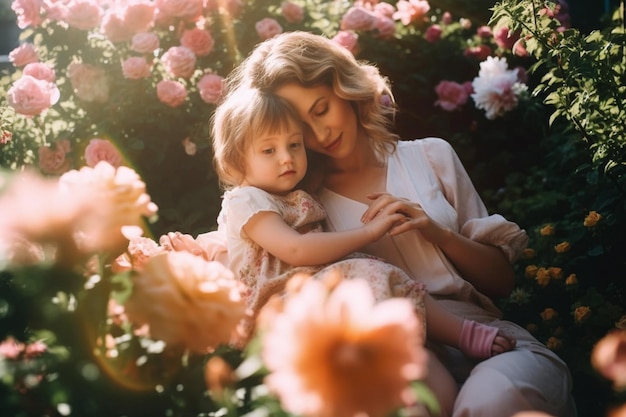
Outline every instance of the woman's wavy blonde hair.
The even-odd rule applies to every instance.
[[[223,188],[228,189],[241,184],[245,178],[246,166],[246,153],[254,137],[285,131],[289,126],[290,121],[301,123],[297,114],[288,102],[280,97],[248,86],[242,86],[236,93],[228,95],[217,107],[212,117],[212,131],[213,161],[216,172]]]
[[[381,75],[377,67],[364,61],[357,60],[347,49],[335,42],[322,36],[306,32],[297,31],[280,34],[259,44],[252,52],[227,78],[227,90],[233,91],[245,84],[266,92],[272,93],[285,84],[295,82],[305,87],[324,85],[330,86],[338,96],[352,103],[361,127],[372,142],[372,146],[378,154],[385,154],[392,150],[400,137],[392,132],[395,113],[395,103],[388,79]]]

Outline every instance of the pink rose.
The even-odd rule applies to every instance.
[[[494,39],[497,45],[504,49],[511,50],[516,42],[520,38],[519,33],[510,33],[508,27],[501,27],[494,35]]]
[[[482,44],[480,45],[466,48],[463,54],[467,57],[470,57],[478,60],[483,61],[493,53],[492,49],[486,45]]]
[[[214,104],[218,102],[222,95],[224,88],[224,78],[216,74],[205,74],[199,81],[197,85],[200,95],[203,101],[210,104]]]
[[[131,28],[128,27],[124,19],[123,10],[117,9],[109,9],[104,16],[100,25],[100,29],[111,42],[115,43],[124,42],[130,40],[134,33]]]
[[[73,0],[67,4],[67,13],[65,19],[66,23],[70,26],[82,30],[90,30],[96,27],[100,24],[101,16],[102,12],[98,4],[95,0]]]
[[[445,25],[448,25],[452,23],[452,16],[450,12],[446,11],[447,12],[444,12],[441,19],[441,23]]]
[[[17,24],[20,29],[24,29],[30,26],[36,27],[43,22],[41,15],[41,9],[43,5],[43,0],[14,0],[10,8],[17,14]]]
[[[269,18],[265,18],[255,23],[255,28],[257,33],[261,39],[269,39],[274,37],[274,36],[283,32],[283,28],[280,25],[275,19]]]
[[[189,30],[185,30],[181,39],[181,45],[190,49],[197,56],[205,56],[211,53],[214,47],[214,40],[210,32],[206,30],[198,28],[194,28]]]
[[[526,48],[526,40],[523,38],[519,38],[515,43],[512,48],[512,52],[516,55],[521,57],[525,57],[529,56],[529,53]]]
[[[180,18],[192,22],[198,19],[202,15],[203,7],[203,0],[156,0],[157,13],[158,13],[160,19],[168,20],[172,18]]]
[[[479,37],[484,39],[488,39],[492,37],[493,33],[490,27],[486,25],[483,25],[478,28],[476,32]]]
[[[382,39],[388,39],[392,37],[395,33],[395,21],[388,17],[382,16],[378,16],[375,27],[376,32],[375,36]]]
[[[185,102],[187,95],[187,91],[184,85],[178,81],[166,80],[161,80],[157,85],[157,95],[160,101],[167,105],[171,107],[177,107],[181,105]]]
[[[59,90],[55,84],[42,80],[37,79],[29,75],[22,75],[7,92],[7,99],[10,106],[14,108],[16,112],[28,116],[34,116],[41,113],[57,102],[60,96]]]
[[[435,88],[435,90],[438,95],[438,99],[434,104],[447,111],[452,111],[457,109],[468,101],[469,95],[464,85],[451,81],[441,81]]]
[[[159,46],[159,40],[158,36],[154,33],[150,32],[142,32],[134,35],[132,39],[130,48],[134,51],[139,53],[146,54],[152,54]]]
[[[68,171],[70,167],[70,160],[65,157],[70,150],[69,145],[69,141],[66,139],[55,142],[54,147],[40,147],[38,151],[39,160],[38,163],[39,168],[43,173],[48,174],[59,175]]]
[[[359,6],[353,6],[344,14],[341,20],[340,26],[342,30],[369,31],[376,28],[376,24],[378,19],[376,15],[363,7]]]
[[[53,3],[48,1],[47,0],[44,4],[45,15],[48,20],[55,21],[64,22],[66,18],[67,14],[67,5],[63,3],[58,1]]]
[[[125,26],[133,33],[145,32],[151,28],[154,23],[155,15],[155,7],[154,3],[148,0],[135,0],[127,4],[126,3],[122,13]],[[124,7],[121,5],[117,7]]]
[[[442,30],[440,26],[436,24],[432,24],[434,25],[429,26],[426,31],[425,34],[425,39],[430,43],[434,43],[440,40],[442,34]]]
[[[109,82],[104,70],[89,64],[77,63],[73,62],[68,66],[68,75],[75,93],[79,99],[88,102],[98,102],[102,103],[107,101],[109,96]]]
[[[26,65],[30,63],[38,62],[39,58],[34,46],[32,43],[23,43],[9,53],[9,59],[15,67],[21,67]]]
[[[301,22],[304,18],[304,11],[302,7],[296,4],[289,1],[284,1],[281,6],[281,11],[283,16],[287,22],[292,23],[297,23]]]
[[[91,167],[95,167],[99,161],[105,161],[109,163],[114,167],[117,168],[122,165],[123,160],[120,153],[113,143],[108,140],[96,138],[89,141],[89,143],[85,149],[84,156],[87,166]]]
[[[150,67],[145,57],[130,57],[122,62],[122,73],[125,78],[135,80],[147,77],[150,75]]]
[[[423,20],[430,9],[429,3],[425,0],[399,0],[396,5],[397,9],[393,16],[394,19],[399,20],[406,26],[412,23],[419,22]]]
[[[192,50],[183,46],[175,46],[168,49],[162,56],[162,62],[168,73],[175,77],[189,78],[193,74],[196,63],[196,56]]]
[[[335,42],[339,44],[347,49],[354,55],[358,54],[359,50],[358,40],[358,36],[355,32],[349,31],[340,31],[331,39]]]
[[[377,16],[381,16],[389,18],[393,18],[393,15],[396,10],[394,6],[389,3],[383,2],[374,5],[373,11]]]
[[[56,80],[56,75],[54,69],[43,63],[37,62],[35,63],[30,63],[25,66],[23,70],[23,75],[29,75],[37,79],[47,81],[52,83]]]

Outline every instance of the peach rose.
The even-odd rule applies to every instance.
[[[355,32],[349,31],[339,31],[331,40],[335,42],[349,50],[353,55],[357,55],[359,51],[358,36]]]
[[[78,29],[87,31],[97,27],[100,23],[102,12],[98,4],[95,0],[75,0],[68,3],[67,6],[65,20],[68,25]]]
[[[70,149],[68,140],[56,141],[53,147],[40,147],[38,151],[38,164],[39,168],[43,173],[57,175],[63,174],[65,172],[70,168],[70,160],[66,158],[67,153],[69,153]]]
[[[406,26],[412,23],[419,22],[423,20],[430,9],[429,3],[425,0],[399,0],[396,5],[397,9],[393,16],[394,19],[399,20]]]
[[[453,81],[449,81],[443,80],[434,88],[438,96],[438,100],[434,104],[447,111],[453,111],[458,109],[468,101],[469,95],[466,89],[463,85]]]
[[[340,25],[341,30],[368,31],[375,29],[378,18],[374,13],[363,7],[359,6],[352,6],[342,17]]]
[[[157,207],[151,200],[147,193],[145,184],[133,169],[123,166],[116,168],[106,161],[100,161],[93,167],[83,167],[79,170],[68,171],[59,178],[59,186],[64,194],[81,193],[91,193],[90,202],[93,206],[79,228],[78,243],[82,250],[88,252],[106,251],[115,258],[128,247],[129,232],[138,229],[143,225],[144,217],[148,218],[157,213]]]
[[[188,93],[184,85],[178,81],[166,80],[161,80],[157,85],[157,95],[160,101],[167,105],[171,107],[177,107],[183,104],[185,101]]]
[[[7,93],[7,100],[9,105],[14,108],[16,112],[28,116],[34,116],[41,113],[57,102],[60,96],[60,92],[55,84],[42,80],[37,79],[29,75],[22,75],[12,86]]]
[[[89,143],[85,149],[84,156],[87,166],[94,167],[101,161],[106,161],[114,167],[117,168],[122,165],[123,161],[122,156],[114,144],[109,141],[104,139],[94,138]]]
[[[148,77],[150,74],[150,67],[147,62],[146,58],[142,57],[130,57],[122,62],[122,73],[125,78],[135,80]]]
[[[11,9],[17,14],[17,24],[20,29],[24,29],[30,26],[35,27],[39,26],[43,21],[41,14],[41,9],[43,5],[43,0],[14,0],[11,5]]]
[[[133,291],[125,306],[129,319],[138,324],[148,324],[150,335],[169,344],[185,347],[196,353],[205,353],[210,352],[220,345],[230,343],[245,312],[245,305],[240,296],[239,285],[232,272],[218,262],[209,262],[198,256],[185,252],[165,252],[150,257],[133,281]]]
[[[39,58],[34,46],[32,43],[23,43],[9,53],[9,59],[15,67],[22,67],[30,63],[34,63],[39,61]]]
[[[130,49],[136,52],[144,54],[152,54],[159,46],[159,40],[158,36],[154,33],[150,32],[142,32],[134,35],[131,41]]]
[[[290,1],[284,1],[281,5],[281,12],[286,21],[290,23],[297,23],[301,22],[304,18],[304,9],[300,6]]]
[[[143,269],[143,267],[149,258],[157,254],[165,252],[165,249],[161,247],[153,240],[149,238],[141,236],[133,237],[129,240],[128,248],[125,253],[121,255],[114,261],[113,266],[115,272],[120,272],[130,270],[134,270],[138,271]]]
[[[192,50],[184,46],[175,46],[168,49],[163,55],[161,60],[168,73],[175,77],[189,78],[193,74],[196,63],[196,56]]]
[[[224,78],[216,74],[205,74],[199,81],[197,85],[200,95],[203,101],[210,104],[214,104],[218,102],[222,95],[224,90]]]
[[[206,30],[198,28],[194,28],[189,30],[185,30],[181,39],[181,45],[190,49],[197,56],[206,56],[212,52],[215,43],[211,33]]]
[[[283,29],[280,25],[275,19],[269,18],[265,18],[255,23],[255,29],[258,35],[262,39],[269,39],[274,37],[274,36],[283,32]]]
[[[79,99],[88,102],[97,102],[102,103],[107,101],[109,96],[109,81],[104,69],[88,64],[74,62],[69,65],[68,70],[68,75],[74,91]]]
[[[29,75],[37,79],[46,81],[52,83],[56,80],[56,75],[54,69],[46,64],[38,62],[30,63],[25,66],[23,70],[23,75]]]

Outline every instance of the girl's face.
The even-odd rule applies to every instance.
[[[287,130],[265,134],[254,138],[248,148],[245,155],[246,163],[246,171],[242,185],[253,186],[274,194],[284,194],[294,189],[304,176],[307,168],[307,159],[303,139],[303,131],[301,125],[290,119]]]
[[[288,83],[276,90],[276,94],[286,100],[296,109],[304,124],[304,139],[306,147],[311,150],[337,160],[343,159],[352,155],[356,144],[359,133],[356,114],[349,101],[343,99],[336,95],[331,87],[320,85],[313,87],[304,87],[297,83]]]

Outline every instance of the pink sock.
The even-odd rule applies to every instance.
[[[498,333],[499,329],[495,327],[489,326],[470,320],[464,320],[459,340],[459,349],[466,355],[471,358],[482,359],[488,358],[492,356],[491,350],[495,338]]]

